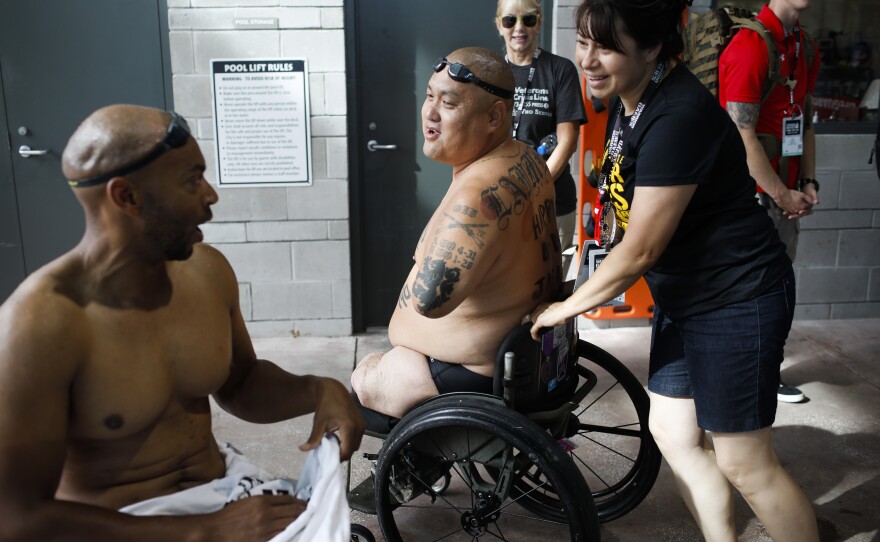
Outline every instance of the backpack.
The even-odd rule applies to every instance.
[[[718,69],[720,56],[738,30],[744,28],[754,31],[763,37],[768,50],[768,74],[763,87],[760,105],[764,103],[776,84],[787,85],[788,78],[781,76],[778,49],[770,31],[747,10],[739,8],[724,7],[711,9],[703,14],[689,14],[683,33],[685,45],[682,59],[684,63],[713,95],[717,97],[718,91]],[[812,66],[815,55],[815,44],[811,37],[801,28],[804,35],[804,52],[808,67]]]

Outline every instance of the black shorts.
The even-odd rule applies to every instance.
[[[455,392],[475,392],[489,394],[493,394],[493,378],[482,375],[472,371],[459,364],[445,362],[427,357],[429,368],[432,378],[440,394]]]
[[[796,301],[794,273],[790,272],[770,289],[752,299],[734,303],[700,314],[674,319],[655,306],[649,369],[648,388],[651,392],[667,396],[693,398],[699,427],[708,431],[730,433],[755,431],[773,425],[777,409],[777,392],[780,380],[779,368],[783,358],[783,349],[790,330]]]

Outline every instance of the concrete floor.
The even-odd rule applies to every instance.
[[[781,461],[805,491],[816,509],[823,541],[880,542],[880,386],[880,320],[795,321],[788,343],[782,377],[787,383],[800,387],[808,398],[800,404],[779,404],[773,439]],[[326,338],[313,337],[254,339],[257,355],[273,361],[294,373],[330,376],[347,383],[353,363],[368,352],[388,348],[383,329],[359,336]],[[652,492],[631,514],[602,526],[603,542],[685,542],[703,539],[676,491],[670,471],[664,462]],[[232,418],[215,407],[215,432],[220,439],[232,442],[255,462],[279,475],[296,477],[305,457],[295,447],[308,437],[310,418],[264,426],[251,425]],[[624,362],[644,384],[646,378],[650,328],[644,326],[582,329],[582,337],[602,347]],[[737,501],[737,528],[740,541],[764,542],[771,540],[740,497]],[[375,518],[352,512],[353,521],[367,525],[382,540]],[[351,464],[355,483],[365,476],[368,463],[358,458]],[[366,437],[362,449],[374,451],[381,443]],[[524,539],[545,540],[541,535]],[[588,321],[581,328],[595,328]]]

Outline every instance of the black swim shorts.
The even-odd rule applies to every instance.
[[[476,373],[459,364],[445,362],[427,357],[429,368],[434,382],[440,394],[455,392],[475,392],[489,394],[493,394],[493,378]]]

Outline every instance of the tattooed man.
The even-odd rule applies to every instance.
[[[554,204],[555,188],[545,164],[530,147],[511,139],[513,76],[503,57],[487,49],[465,48],[439,60],[428,84],[422,115],[425,156],[452,166],[452,183],[415,247],[414,265],[402,287],[389,327],[390,352],[369,354],[358,365],[352,376],[352,386],[364,407],[399,418],[417,403],[439,393],[465,390],[491,392],[494,357],[504,337],[540,302],[556,298],[561,282],[561,259]]]

